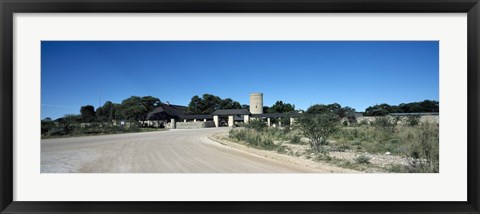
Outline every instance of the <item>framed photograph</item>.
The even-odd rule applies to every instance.
[[[1,0],[1,89],[0,200],[2,213],[50,213],[61,212],[109,213],[124,212],[194,213],[199,212],[291,213],[314,212],[337,213],[373,212],[400,213],[479,213],[478,83],[479,79],[479,5],[477,0],[387,1],[248,1],[166,1],[162,0],[140,1],[17,1]]]

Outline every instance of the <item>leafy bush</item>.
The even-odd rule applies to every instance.
[[[421,171],[434,172],[439,172],[439,133],[438,125],[436,124],[425,123],[419,127],[419,131],[415,139],[412,143],[409,148],[409,156],[413,159],[410,164],[415,168]]]
[[[287,125],[282,128],[283,134],[287,135],[288,134],[292,131],[292,129],[290,125]]]
[[[51,129],[55,128],[55,123],[49,118],[47,118],[41,121],[41,134],[44,135],[48,133]]]
[[[139,132],[145,130],[157,130],[157,128],[142,128],[140,123],[135,121],[129,122],[124,126],[118,126],[111,123],[102,122],[88,123],[77,123],[79,122],[71,123],[60,122],[54,123],[49,123],[47,128],[47,123],[42,122],[42,138],[49,137],[74,136],[92,135],[105,134],[126,133],[133,132]]]
[[[301,137],[302,136],[296,135],[291,135],[289,142],[292,144],[302,144]]]
[[[66,127],[54,127],[50,129],[46,134],[50,136],[57,136],[66,135],[68,132],[68,128]]]
[[[326,153],[319,153],[321,154],[317,154],[314,158],[315,161],[328,161],[326,162],[332,161],[333,158]]]
[[[385,132],[392,133],[394,132],[399,120],[399,117],[395,117],[383,116],[382,117],[378,117],[373,121],[373,125],[376,129],[381,130]]]
[[[363,154],[360,155],[355,157],[355,159],[354,159],[356,163],[363,164],[369,164],[370,162],[370,157],[367,156]]]
[[[140,126],[141,126],[138,122],[134,121],[132,122],[130,122],[130,126],[128,126],[128,131],[131,132],[136,132],[140,131]]]
[[[417,116],[411,116],[407,117],[406,122],[408,126],[413,126],[411,127],[418,125],[420,122],[420,116],[416,115]]]
[[[261,120],[252,120],[247,124],[245,126],[246,128],[253,129],[260,132],[261,131],[263,131],[268,127],[266,123]]]
[[[347,150],[351,149],[350,143],[349,143],[345,141],[341,141],[343,142],[339,142],[338,141],[337,146],[333,146],[329,149],[332,151],[345,152]]]
[[[297,124],[298,128],[302,131],[304,136],[310,139],[310,146],[313,152],[327,152],[322,146],[327,144],[327,138],[338,130],[339,122],[339,118],[337,115],[330,112],[325,112],[327,113],[312,115],[306,114],[298,118],[298,122]]]
[[[265,132],[258,132],[254,130],[250,129],[243,129],[233,130],[233,129],[229,131],[229,136],[230,138],[238,141],[242,141],[253,147],[270,150],[276,149],[280,146],[274,144],[273,139],[273,135],[272,137],[271,133]]]

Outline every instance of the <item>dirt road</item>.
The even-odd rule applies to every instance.
[[[228,132],[229,128],[210,128],[206,129],[176,130],[97,136],[78,137],[54,139],[45,139],[41,141],[41,173],[48,173],[84,172],[128,173],[252,173],[314,172],[312,169],[265,158],[224,146],[207,138],[215,133]]]

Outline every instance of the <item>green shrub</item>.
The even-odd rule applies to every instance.
[[[281,146],[275,145],[272,139],[274,137],[269,133],[264,133],[249,129],[245,129],[233,130],[233,129],[229,131],[229,138],[233,139],[237,141],[242,141],[253,147],[270,150],[276,149]]]
[[[292,131],[292,129],[290,125],[286,125],[288,126],[285,126],[282,128],[283,134],[287,135],[288,134]]]
[[[141,126],[138,122],[134,121],[135,122],[131,122],[129,128],[128,126],[128,131],[131,132],[136,132],[140,131],[140,128]]]
[[[292,151],[286,149],[288,148],[284,146],[277,146],[276,148],[276,152],[282,154],[287,154]]]
[[[47,131],[47,135],[52,136],[57,136],[66,135],[68,132],[68,128],[64,127],[63,127],[55,126],[57,127],[50,128],[48,132]]]
[[[411,127],[418,125],[420,122],[420,116],[416,115],[417,116],[411,116],[407,117],[406,122],[408,126],[413,126]]]
[[[264,131],[267,127],[267,124],[263,121],[259,119],[254,119],[256,120],[252,120],[247,124],[245,126],[246,128],[253,129],[260,132],[260,131]]]
[[[264,134],[269,135],[273,138],[272,139],[281,141],[286,140],[286,136],[284,132],[281,128],[271,127],[270,127],[259,132],[264,132]]]
[[[301,138],[302,138],[301,136],[297,135],[291,135],[289,142],[292,144],[302,144]]]
[[[429,169],[427,165],[423,164],[411,165],[407,165],[393,164],[385,168],[388,170],[386,171],[397,173],[431,173],[433,172]]]
[[[326,148],[321,148],[328,143],[326,139],[339,130],[339,119],[338,115],[330,112],[325,112],[327,113],[313,115],[305,114],[298,118],[297,126],[302,132],[305,137],[309,138],[312,151],[317,152],[326,152]]]
[[[363,164],[369,164],[370,162],[370,157],[367,156],[363,154],[362,154],[358,156],[354,159],[356,163]]]
[[[377,117],[373,122],[373,126],[378,130],[384,131],[385,132],[392,133],[394,132],[399,120],[399,117],[381,116],[383,117]]]
[[[317,154],[314,158],[315,161],[326,161],[328,162],[332,160],[333,158],[326,153],[319,153],[321,154]]]
[[[438,124],[425,123],[418,127],[419,132],[417,134],[414,141],[411,144],[409,148],[409,156],[414,160],[409,164],[413,167],[423,172],[439,172],[439,133]]]
[[[408,168],[409,167],[403,166],[405,165],[396,164],[392,164],[388,166],[387,165],[386,169],[388,172],[401,173],[406,173],[410,172]]]

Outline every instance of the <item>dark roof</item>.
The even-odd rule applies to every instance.
[[[147,114],[147,119],[158,119],[162,117],[159,117],[159,115],[164,114],[164,115],[168,115],[170,117],[175,117],[182,118],[187,108],[186,106],[173,105],[165,104],[161,104],[161,105],[153,110]]]
[[[244,109],[219,109],[212,113],[212,115],[248,115],[251,113],[248,110]]]
[[[184,115],[184,117],[182,118],[187,119],[211,119],[214,117],[211,115]]]
[[[252,114],[252,117],[255,118],[271,118],[288,117],[296,117],[300,115],[300,113],[293,112],[290,112],[286,113],[272,113],[256,114]]]
[[[433,115],[439,115],[439,113],[437,112],[427,112],[425,113],[391,113],[388,115],[395,116],[418,116]]]

